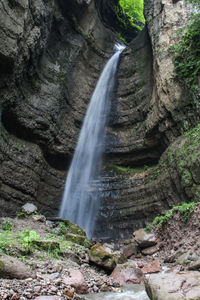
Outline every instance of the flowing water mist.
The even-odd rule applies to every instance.
[[[68,174],[60,211],[60,217],[66,218],[82,227],[86,232],[88,238],[91,238],[95,222],[95,218],[99,207],[98,195],[98,191],[95,187],[95,180],[97,180],[99,175],[101,164],[102,154],[104,150],[105,127],[110,111],[116,72],[119,59],[121,53],[125,47],[121,45],[116,45],[116,52],[109,60],[105,66],[96,86],[95,90],[91,98],[79,137],[72,162]]]

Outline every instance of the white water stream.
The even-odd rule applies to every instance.
[[[150,300],[145,291],[145,289],[143,285],[135,285],[129,284],[131,285],[127,285],[121,292],[103,292],[98,294],[94,294],[86,295],[85,300]]]
[[[73,159],[68,174],[60,211],[60,217],[68,219],[82,227],[86,232],[88,238],[91,238],[94,227],[95,221],[99,206],[98,195],[98,191],[94,188],[95,182],[98,178],[101,165],[102,155],[104,148],[105,128],[110,109],[118,62],[121,53],[125,47],[117,45],[115,54],[111,57],[105,66],[96,86],[96,87],[89,104],[83,124],[75,151]]]

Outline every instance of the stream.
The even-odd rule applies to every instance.
[[[104,292],[96,294],[90,294],[85,297],[85,300],[102,300],[106,299],[113,300],[149,300],[151,299],[147,296],[144,285],[130,284],[122,288],[116,288],[116,291],[114,292]]]

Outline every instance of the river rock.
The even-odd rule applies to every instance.
[[[147,293],[151,300],[196,300],[200,299],[200,272],[195,272],[190,271],[186,272],[158,274],[153,274],[149,275],[149,277],[145,279],[145,286]]]
[[[69,269],[68,273],[68,277],[64,277],[63,280],[64,284],[69,285],[75,288],[75,291],[80,294],[86,294],[88,291],[88,286],[81,272],[78,270]]]
[[[115,280],[121,284],[131,283],[138,284],[142,282],[143,282],[143,275],[141,269],[135,266],[135,264],[128,262],[128,263],[117,265],[113,272],[112,272],[110,276]]]
[[[154,234],[152,233],[147,233],[144,229],[140,229],[136,231],[133,234],[135,238],[135,240],[140,248],[145,248],[156,245],[157,241],[156,243],[156,238]]]
[[[13,257],[6,255],[1,255],[0,258],[0,278],[12,278],[21,279],[30,278],[35,278],[35,273],[31,270],[29,266],[26,265],[17,259]]]
[[[199,270],[200,268],[200,258],[199,257],[196,261],[190,262],[192,263],[188,266],[188,270]]]
[[[141,250],[141,253],[144,255],[152,255],[158,252],[159,251],[159,247],[156,245],[154,246],[152,246]]]
[[[37,207],[33,204],[31,203],[26,203],[22,208],[23,211],[28,215],[30,215],[37,211]]]
[[[113,270],[115,267],[116,266],[115,255],[110,253],[106,251],[105,250],[103,247],[98,244],[97,244],[93,246],[92,247],[89,253],[89,257],[90,261],[104,268],[109,270]]]
[[[58,296],[38,296],[40,297],[36,297],[35,300],[60,300],[60,297]]]
[[[43,215],[33,215],[32,217],[33,221],[38,222],[46,222],[46,217]]]
[[[156,273],[161,271],[162,270],[161,265],[159,260],[155,260],[151,262],[147,264],[146,263],[142,269],[143,274],[152,273]]]
[[[131,243],[127,245],[123,248],[123,253],[126,258],[128,258],[137,254],[138,252],[138,246],[136,242],[132,242],[134,243]]]

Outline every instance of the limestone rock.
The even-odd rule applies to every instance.
[[[145,264],[143,268],[141,269],[143,273],[143,274],[152,273],[157,273],[161,271],[162,270],[161,265],[159,260],[153,260],[152,262]]]
[[[31,203],[26,203],[22,208],[23,211],[28,215],[30,215],[37,211],[37,207],[33,204]]]
[[[136,231],[133,234],[135,238],[135,241],[139,244],[137,245],[141,248],[145,248],[156,245],[156,238],[154,234],[152,233],[147,233],[144,229],[140,229]]]
[[[123,248],[123,254],[124,254],[126,258],[128,258],[137,254],[138,252],[138,248],[137,243],[131,243],[129,244]]]
[[[17,259],[13,257],[6,255],[0,255],[0,278],[22,279],[29,278],[35,278],[35,273],[26,265]]]
[[[64,277],[63,280],[64,284],[69,285],[73,287],[74,287],[76,292],[82,294],[86,294],[88,291],[88,286],[81,272],[78,270],[69,269],[68,272],[68,277]]]
[[[159,248],[156,244],[155,246],[149,247],[141,250],[141,253],[144,255],[152,255],[158,252],[159,250]]]
[[[135,266],[135,264],[128,262],[130,263],[128,263],[117,265],[113,272],[112,272],[110,276],[115,280],[121,284],[131,283],[138,284],[142,282],[143,282],[143,275],[141,270]]]
[[[44,222],[42,223],[46,222],[46,217],[43,215],[33,215],[32,218],[35,222]]]
[[[187,300],[185,299],[195,300],[200,299],[200,272],[195,272],[190,271],[186,272],[180,272],[178,273],[174,272],[162,274],[153,274],[149,275],[149,277],[145,279],[145,286],[148,296],[153,300]]]
[[[115,259],[115,255],[108,252],[102,247],[100,245],[96,244],[97,245],[92,246],[89,253],[89,257],[90,261],[102,267],[103,268],[110,270],[112,270],[115,268],[116,264]]]

